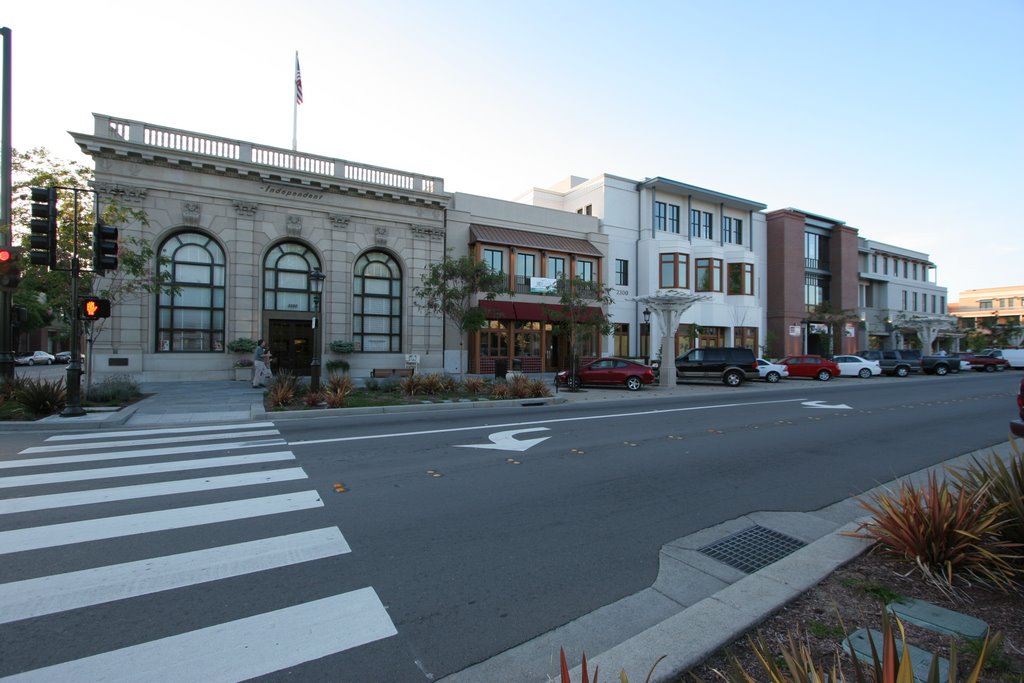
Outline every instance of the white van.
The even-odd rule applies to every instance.
[[[986,349],[982,355],[989,355],[993,357],[1006,359],[1010,367],[1016,369],[1024,369],[1024,349]]]

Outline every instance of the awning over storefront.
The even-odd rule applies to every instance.
[[[504,245],[596,257],[604,257],[602,253],[596,246],[584,239],[556,235],[548,233],[534,232],[476,224],[470,224],[470,244],[481,242],[499,245]]]
[[[509,320],[513,320],[517,319],[516,313],[512,302],[504,301],[482,300],[478,304],[484,311],[489,319],[498,320],[504,319]]]

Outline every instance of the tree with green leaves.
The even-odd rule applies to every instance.
[[[454,259],[448,252],[440,262],[430,264],[426,272],[421,276],[421,285],[414,287],[414,295],[418,298],[417,307],[430,313],[440,314],[458,328],[460,349],[459,359],[460,377],[462,373],[463,346],[467,334],[482,327],[486,321],[486,314],[478,304],[479,299],[492,300],[503,294],[510,294],[507,274],[493,271],[484,261],[479,261],[468,255]]]
[[[118,269],[100,276],[92,272],[92,233],[95,222],[95,194],[89,189],[93,176],[92,170],[76,163],[52,159],[46,149],[36,148],[28,152],[13,154],[13,194],[19,199],[12,208],[15,226],[24,226],[21,239],[24,246],[29,244],[29,187],[46,187],[83,188],[80,192],[62,191],[58,192],[58,253],[56,269],[25,263],[22,281],[15,295],[15,303],[28,309],[28,330],[52,326],[57,327],[59,336],[66,341],[70,338],[72,318],[78,314],[77,302],[72,301],[70,282],[73,258],[77,254],[80,266],[78,295],[93,294],[110,300],[112,311],[119,305],[142,296],[174,292],[169,284],[170,274],[166,271],[167,259],[159,259],[149,242],[136,237],[120,235],[118,249]],[[111,200],[102,209],[102,220],[120,229],[134,226],[145,227],[149,224],[145,212]],[[91,354],[92,342],[102,333],[107,321],[103,319],[87,325],[86,334]],[[88,365],[91,385],[91,361]]]
[[[570,358],[569,369],[570,377],[575,377],[579,365],[579,350],[581,345],[594,339],[598,340],[611,333],[614,327],[606,311],[607,306],[614,302],[610,295],[611,288],[594,282],[577,277],[570,278],[562,274],[555,282],[555,291],[559,297],[559,307],[547,307],[547,315],[552,322],[555,334],[563,335],[567,339]],[[570,390],[574,391],[579,388],[570,384]]]

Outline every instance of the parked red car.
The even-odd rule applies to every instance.
[[[790,377],[802,377],[813,378],[823,381],[827,381],[834,377],[841,376],[841,370],[835,362],[817,355],[801,355],[797,356],[789,356],[777,362],[788,367]]]
[[[622,385],[632,392],[641,389],[643,385],[652,384],[654,380],[654,372],[650,366],[619,358],[601,358],[582,364],[572,376],[568,370],[563,370],[556,375],[556,382],[572,388],[577,388],[584,385]]]
[[[1017,402],[1019,414],[1019,419],[1011,421],[1010,426],[1011,432],[1016,436],[1024,438],[1024,379],[1022,379],[1019,386],[1016,400]]]

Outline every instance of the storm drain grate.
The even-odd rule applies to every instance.
[[[770,529],[755,525],[700,549],[699,552],[748,574],[767,566],[807,544],[803,542]]]

